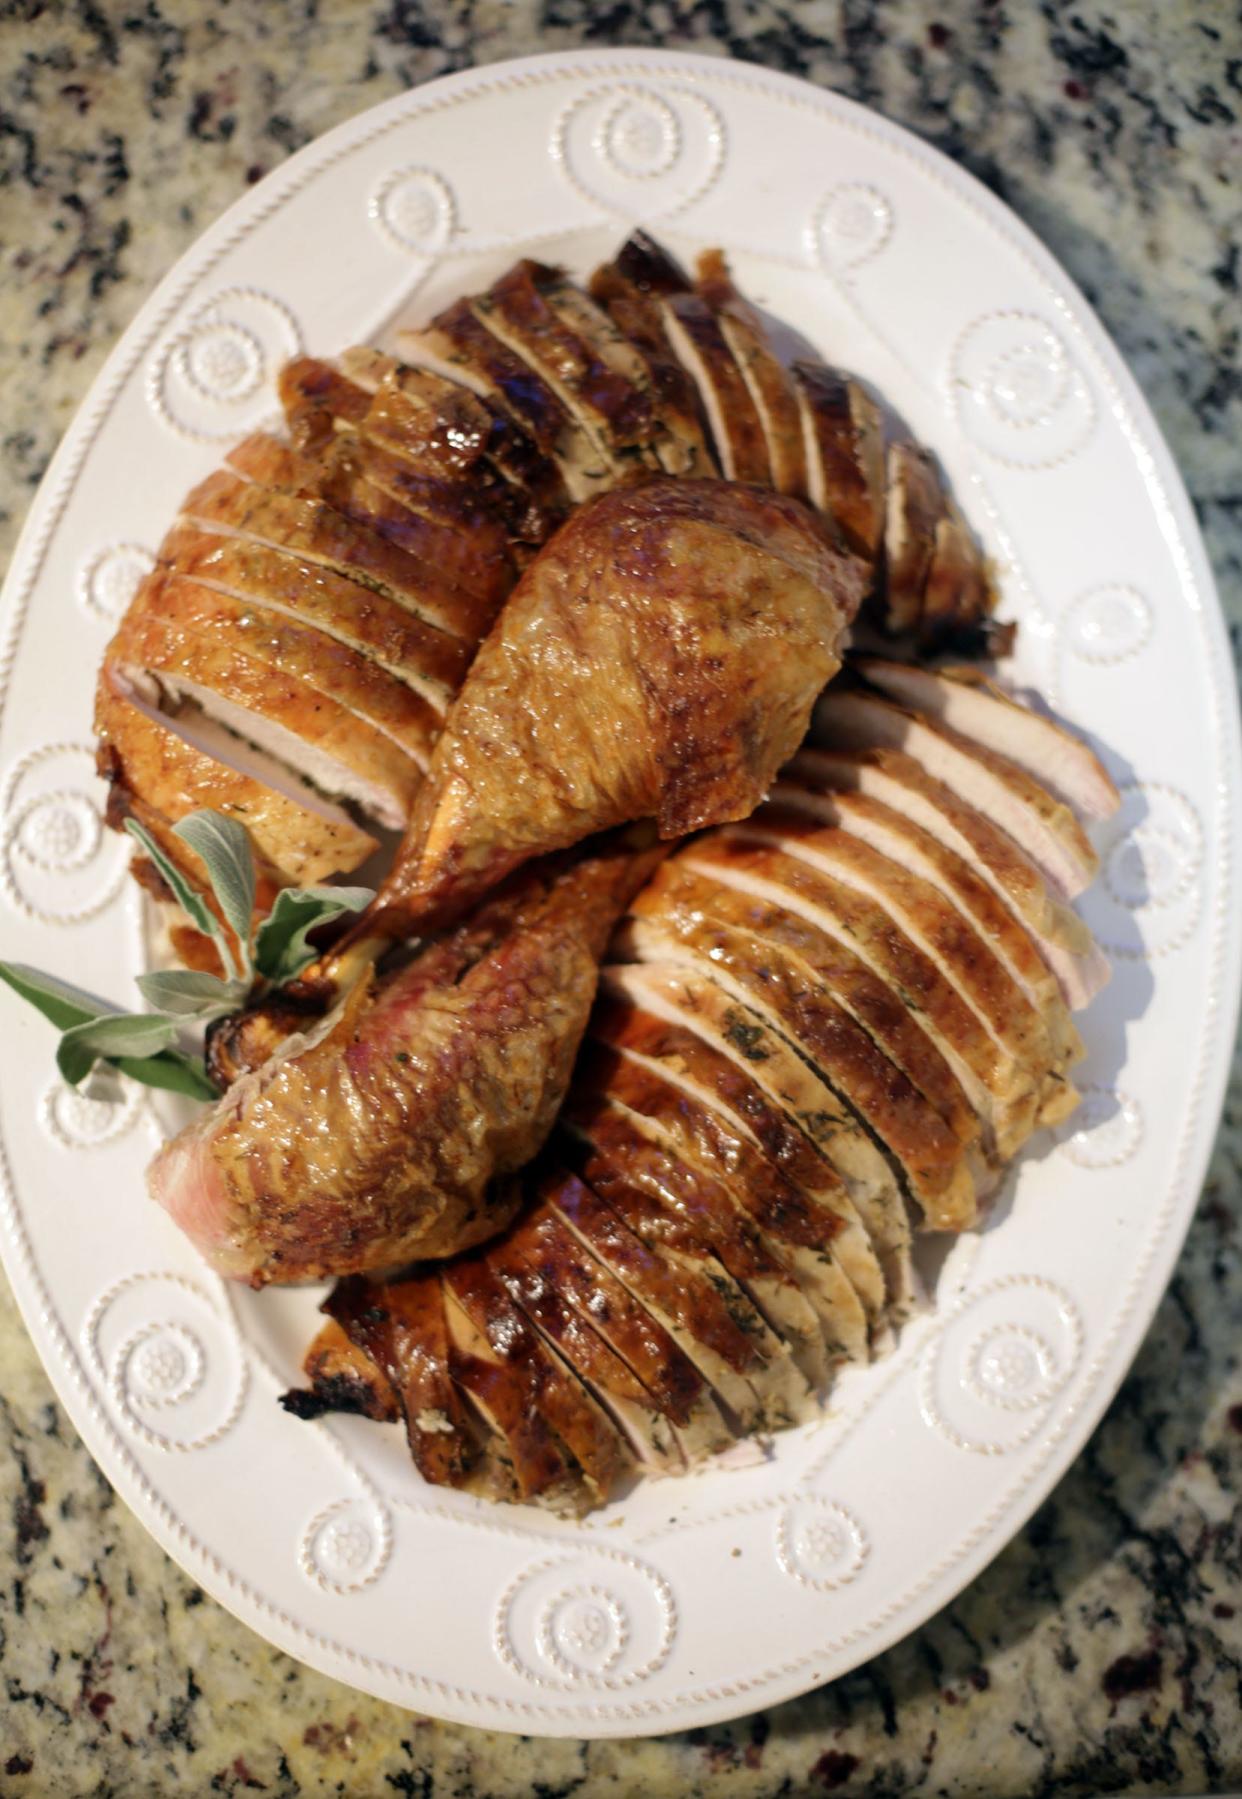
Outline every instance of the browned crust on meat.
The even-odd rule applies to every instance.
[[[798,362],[793,369],[804,434],[810,497],[833,517],[851,548],[874,564],[878,558],[884,525],[884,477],[881,422],[877,406],[853,378],[821,364]]]
[[[433,624],[399,600],[330,567],[300,557],[296,551],[245,538],[218,535],[185,520],[172,529],[160,547],[161,564],[222,592],[294,615],[306,625],[359,650],[399,678],[414,677],[444,691],[444,707],[466,674],[475,646]]]
[[[439,1279],[431,1275],[382,1285],[352,1275],[337,1283],[323,1307],[356,1347],[369,1357],[386,1377],[401,1409],[413,1458],[424,1478],[437,1485],[459,1485],[474,1461],[471,1427],[449,1370],[449,1340]]]

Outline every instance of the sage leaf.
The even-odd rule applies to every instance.
[[[141,824],[131,818],[125,820],[125,829],[150,858],[171,890],[182,909],[199,930],[210,937],[221,940],[223,936],[219,922],[204,899],[190,884]]]
[[[373,891],[364,887],[316,886],[301,889],[285,888],[280,891],[268,916],[259,927],[255,940],[254,963],[256,970],[270,982],[278,984],[291,980],[315,959],[316,953],[307,940],[313,930],[345,913],[359,913],[374,897]]]
[[[114,1064],[121,1073],[149,1087],[182,1093],[197,1100],[213,1101],[219,1098],[219,1091],[207,1076],[202,1060],[168,1047],[156,1054],[139,1058],[127,1056],[116,1057]]]
[[[57,1049],[57,1065],[64,1079],[76,1087],[98,1059],[115,1059],[123,1056],[140,1059],[157,1053],[168,1046],[175,1036],[177,1027],[173,1019],[153,1014],[138,1015],[121,1013],[82,1022],[64,1031]]]
[[[62,1031],[85,1022],[119,1012],[119,1007],[58,978],[23,964],[0,962],[0,979]]]
[[[61,1033],[56,1055],[57,1066],[66,1082],[78,1087],[100,1060],[145,1085],[179,1092],[200,1100],[213,1100],[219,1096],[200,1059],[170,1046],[177,1029],[176,1021],[168,1016],[127,1014],[108,1001],[26,965],[0,962],[0,979],[45,1016]],[[236,983],[244,996],[244,984]]]
[[[245,1002],[249,989],[247,983],[237,979],[227,980],[210,973],[181,970],[163,970],[137,976],[137,984],[148,1004],[157,1011],[182,1019],[208,1020],[237,1009]]]
[[[250,966],[250,943],[255,891],[254,861],[248,834],[241,824],[214,810],[199,810],[173,826],[174,832],[203,860],[214,893],[223,914],[242,947],[246,968]]]

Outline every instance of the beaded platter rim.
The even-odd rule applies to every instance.
[[[904,362],[874,296],[902,224],[868,158],[892,159],[1014,256],[1028,273],[1023,293],[950,331],[941,409],[962,441],[969,499],[1003,553],[1013,541],[1006,478],[1053,472],[1107,426],[1134,467],[1169,553],[1175,599],[1195,628],[1214,758],[1194,792],[1210,824],[1175,786],[1142,781],[1145,810],[1105,852],[1106,883],[1124,926],[1109,943],[1119,965],[1140,963],[1168,986],[1180,955],[1203,954],[1201,1043],[1180,1116],[1153,1121],[1180,1138],[1175,1165],[1132,1253],[1123,1301],[1103,1330],[1059,1278],[1031,1269],[965,1268],[958,1297],[918,1328],[842,1424],[815,1432],[787,1490],[738,1493],[684,1527],[706,1540],[723,1522],[780,1573],[772,1604],[801,1594],[787,1653],[756,1659],[735,1639],[730,1672],[699,1676],[690,1657],[696,1597],[660,1555],[674,1529],[566,1532],[389,1492],[332,1431],[311,1432],[340,1478],[320,1483],[286,1570],[266,1582],[187,1522],[171,1468],[236,1453],[259,1388],[265,1406],[281,1373],[239,1325],[236,1307],[190,1262],[125,1270],[74,1311],[49,1273],[47,1157],[20,1200],[10,1164],[30,1162],[30,1124],[4,1116],[0,1152],[0,1243],[27,1325],[76,1426],[118,1490],[160,1542],[209,1592],[271,1641],[319,1669],[398,1703],[491,1728],[584,1736],[652,1733],[714,1722],[795,1695],[890,1645],[954,1596],[1011,1538],[1077,1453],[1119,1384],[1159,1299],[1195,1204],[1223,1091],[1240,976],[1231,860],[1239,815],[1237,726],[1223,623],[1191,508],[1146,404],[1086,303],[1030,233],[974,180],[904,131],[839,97],[756,67],[664,52],[609,51],[530,58],[445,78],[360,115],[300,152],[229,210],[165,277],[110,356],[46,474],[6,582],[0,673],[0,729],[30,610],[98,435],[135,384],[168,434],[203,447],[240,433],[269,359],[298,340],[298,324],[280,300],[245,282],[207,292],[211,271],[305,190],[407,125],[513,99],[541,111],[530,140],[583,215],[565,233],[631,217],[682,229],[702,203],[729,190],[730,154],[754,111],[774,103],[806,129],[832,129],[859,146],[859,167],[788,229],[790,265],[816,264],[843,312],[862,315],[895,367]],[[33,942],[59,925],[118,931],[115,876],[60,901],[43,900],[46,883],[78,881],[97,844],[67,764],[83,752],[69,720],[47,745],[19,737],[2,751],[4,916],[26,919]],[[884,1406],[905,1396],[916,1406],[931,1442],[959,1460],[968,1504],[917,1580],[885,1579],[885,1541],[831,1485]],[[405,1657],[375,1654],[349,1640],[342,1607],[382,1602],[411,1529],[435,1545],[437,1530],[508,1546],[504,1579],[482,1576],[472,1677],[424,1672],[425,1642]],[[1058,697],[1066,660],[1100,671],[1143,655],[1163,615],[1124,575],[1076,590],[1050,626],[1018,549],[1005,559],[1050,690]],[[413,263],[397,283],[404,298],[438,260],[549,235],[461,234],[459,201],[420,143],[360,195],[375,239]],[[1151,1146],[1152,1122],[1124,1086],[1089,1090],[1117,1108],[1061,1147],[1073,1169],[1107,1173]],[[36,1107],[54,1156],[92,1144],[119,1156],[143,1106],[103,1119],[43,1091]],[[129,531],[82,562],[77,601],[105,618],[116,597],[99,571],[142,567],[142,541]]]

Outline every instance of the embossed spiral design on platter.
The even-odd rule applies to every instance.
[[[831,189],[818,204],[813,215],[808,234],[812,254],[829,271],[839,271],[856,267],[878,255],[887,245],[893,232],[894,216],[892,203],[878,188],[863,182],[845,182]]]
[[[78,596],[85,610],[111,625],[119,622],[142,581],[155,566],[155,557],[149,550],[138,544],[120,542],[95,551],[83,564],[78,574]]]
[[[112,1407],[129,1431],[149,1447],[172,1452],[200,1449],[226,1435],[240,1415],[248,1391],[249,1375],[245,1353],[231,1318],[218,1308],[196,1282],[175,1273],[155,1271],[126,1276],[102,1293],[89,1310],[82,1333],[87,1356],[105,1388]]]
[[[1152,605],[1139,590],[1127,584],[1107,583],[1090,589],[1076,597],[1065,610],[1061,620],[1061,638],[1067,652],[1078,660],[1096,667],[1109,667],[1129,660],[1140,653],[1150,642],[1154,627]]]
[[[677,1628],[677,1613],[671,1587],[661,1574],[640,1559],[620,1552],[586,1547],[539,1561],[512,1580],[498,1603],[493,1626],[493,1647],[502,1662],[526,1681],[554,1689],[621,1688],[642,1682],[656,1672],[670,1652]]]
[[[47,1135],[63,1150],[86,1151],[102,1148],[125,1136],[143,1114],[145,1107],[145,1092],[141,1086],[100,1065],[97,1075],[104,1076],[95,1083],[100,1090],[93,1092],[71,1087],[57,1077],[44,1090],[39,1109],[40,1122]]]
[[[1092,1170],[1102,1170],[1126,1164],[1138,1151],[1144,1138],[1144,1116],[1139,1101],[1113,1087],[1089,1085],[1082,1087],[1079,1106],[1062,1127],[1059,1134],[1064,1153],[1078,1166]]]
[[[83,745],[64,743],[45,746],[27,753],[12,769],[0,792],[0,888],[15,907],[29,917],[51,924],[76,924],[95,916],[114,900],[123,883],[127,859],[127,843],[104,831],[92,750]]]
[[[1173,954],[1193,937],[1202,911],[1202,877],[1207,837],[1198,810],[1185,794],[1167,784],[1153,781],[1119,782],[1121,806],[1095,833],[1101,868],[1100,877],[1077,903],[1105,952],[1130,960]]]
[[[578,98],[556,120],[549,148],[569,184],[594,204],[629,220],[637,213],[649,220],[670,216],[699,199],[713,186],[723,168],[726,146],[725,125],[720,113],[700,92],[675,84],[628,84],[591,90]]]
[[[391,1520],[386,1508],[374,1497],[350,1497],[334,1502],[321,1510],[307,1524],[298,1546],[298,1560],[304,1576],[326,1591],[342,1595],[357,1593],[375,1582],[383,1572],[391,1556],[393,1537]]]
[[[1096,402],[1086,377],[1059,333],[1039,314],[1015,310],[988,314],[969,325],[958,338],[949,361],[949,398],[960,425],[972,442],[995,460],[1014,469],[1035,470],[1054,467],[1070,459],[1087,443],[1096,423]]]
[[[450,242],[456,225],[456,204],[452,190],[443,176],[436,171],[418,165],[394,170],[381,181],[370,198],[368,212],[377,229],[397,248],[415,255],[431,257],[440,253]]]
[[[858,1520],[842,1505],[818,1494],[804,1494],[788,1501],[777,1517],[775,1543],[776,1560],[783,1572],[800,1584],[821,1591],[832,1591],[853,1583],[862,1572],[870,1553],[870,1542]]]
[[[1040,1430],[1080,1364],[1085,1333],[1077,1305],[1059,1284],[1036,1274],[1001,1276],[957,1302],[924,1351],[919,1370],[919,1402],[924,1421],[955,1447],[978,1455],[997,1456],[1017,1450]]]
[[[280,365],[302,349],[301,333],[295,315],[281,299],[259,288],[238,286],[221,290],[193,313],[154,353],[147,367],[146,396],[153,411],[174,433],[199,443],[239,438],[276,404],[272,384]]]

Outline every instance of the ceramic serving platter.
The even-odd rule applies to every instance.
[[[1203,550],[1180,482],[1143,400],[1086,304],[1051,258],[991,195],[912,137],[834,95],[736,63],[629,51],[530,59],[442,80],[362,115],[291,159],[223,217],[167,276],[116,348],[47,473],[7,582],[0,661],[0,949],[132,1005],[144,926],[122,843],[104,829],[89,740],[93,679],[104,644],[182,495],[235,439],[274,413],[273,373],[288,354],[380,342],[529,251],[584,273],[640,221],[681,254],[723,244],[745,290],[826,358],[862,373],[936,450],[1002,574],[1005,613],[1021,621],[1011,673],[1087,731],[1122,788],[1121,813],[1099,833],[1103,873],[1084,910],[1115,964],[1112,984],[1085,1018],[1084,1104],[1070,1124],[1026,1156],[987,1229],[956,1244],[935,1273],[933,1301],[885,1361],[844,1379],[822,1421],[780,1438],[762,1465],[643,1485],[583,1525],[431,1491],[416,1476],[397,1430],[351,1420],[302,1425],[276,1406],[313,1331],[318,1294],[227,1291],[144,1195],[143,1167],[172,1117],[135,1088],[114,1104],[79,1097],[54,1079],[50,1028],[12,1002],[0,1033],[0,1241],[29,1329],[72,1418],[104,1470],[152,1533],[203,1587],[276,1645],[333,1676],[414,1709],[503,1730],[588,1736],[659,1732],[734,1716],[828,1681],[884,1648],[944,1604],[1004,1546],[1079,1450],[1127,1368],[1168,1276],[1197,1195],[1221,1097],[1238,987],[1238,736],[1226,640]]]

